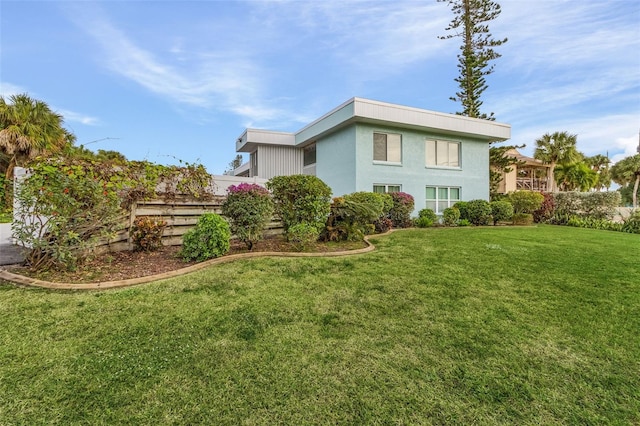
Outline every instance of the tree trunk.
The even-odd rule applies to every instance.
[[[547,180],[547,191],[551,193],[555,192],[556,188],[555,181],[555,174],[554,176],[555,171],[556,163],[552,162],[547,172],[548,173]]]
[[[632,193],[633,201],[633,208],[636,209],[637,207],[637,193],[640,182],[640,174],[636,174],[636,179],[634,184],[633,195]]]

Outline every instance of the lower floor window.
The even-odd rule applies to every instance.
[[[447,208],[453,206],[456,202],[460,201],[460,195],[461,189],[458,187],[446,187],[426,186],[426,208],[431,209],[438,214],[440,214]]]
[[[400,192],[401,190],[401,185],[393,184],[374,184],[373,187],[373,192],[376,193],[383,193]]]

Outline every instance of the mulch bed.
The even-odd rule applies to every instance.
[[[151,252],[142,252],[126,251],[106,253],[87,260],[74,271],[53,271],[34,272],[23,266],[14,266],[7,268],[10,272],[46,281],[62,283],[92,283],[121,280],[159,274],[187,267],[198,262],[185,262],[180,257],[180,246],[166,246],[157,251]],[[282,236],[274,236],[255,243],[252,252],[294,252],[298,250]],[[308,248],[305,252],[330,252],[359,249],[367,246],[362,242],[340,242],[338,243],[317,243],[313,246]],[[232,241],[231,249],[228,255],[249,252],[245,244],[238,241]]]

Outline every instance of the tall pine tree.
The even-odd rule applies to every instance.
[[[460,74],[455,80],[459,85],[460,91],[456,92],[456,96],[449,99],[462,104],[463,110],[456,114],[490,120],[494,120],[493,112],[489,115],[479,112],[483,102],[480,99],[482,94],[487,88],[485,77],[493,72],[494,65],[489,65],[489,61],[496,59],[502,56],[493,49],[507,42],[507,38],[495,40],[489,31],[488,22],[497,18],[501,12],[500,4],[490,0],[438,0],[438,2],[445,2],[450,6],[454,16],[446,30],[454,32],[439,38],[448,39],[456,37],[462,38],[461,52],[458,56],[458,67]]]

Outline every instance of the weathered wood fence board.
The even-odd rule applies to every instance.
[[[162,242],[164,246],[181,245],[184,234],[194,227],[202,214],[209,213],[221,214],[221,207],[225,199],[222,195],[208,200],[195,200],[181,199],[140,201],[131,206],[130,214],[122,218],[122,222],[111,239],[105,238],[98,242],[95,252],[121,251],[134,249],[129,234],[129,228],[138,217],[147,216],[166,221],[167,225],[163,233]],[[265,226],[265,236],[280,235],[283,231],[281,222],[274,219]]]

